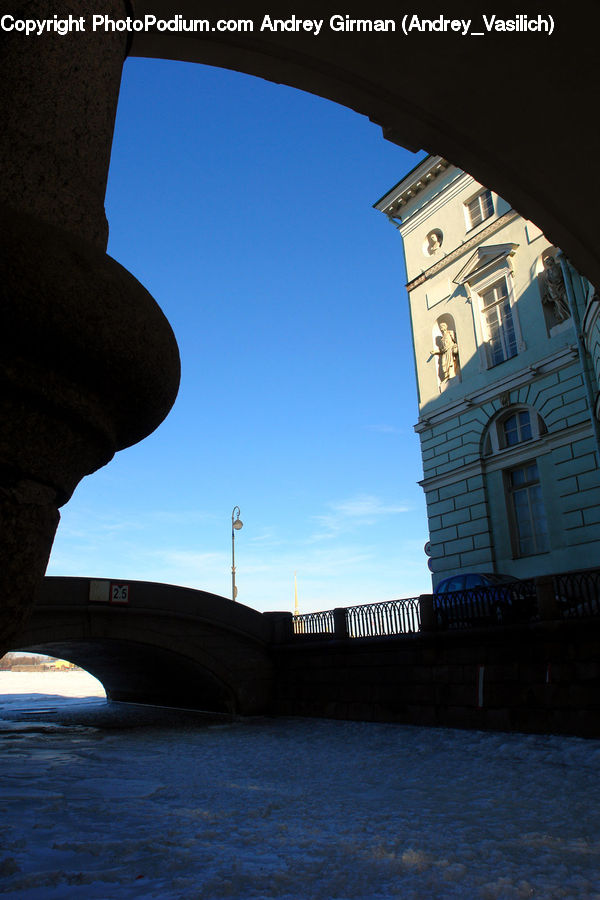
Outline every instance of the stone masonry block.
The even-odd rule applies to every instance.
[[[438,545],[448,541],[452,541],[457,538],[458,534],[457,531],[457,527],[454,525],[436,531],[430,530],[430,536],[432,544]]]
[[[477,503],[470,507],[471,519],[474,520],[481,518],[486,518],[488,514],[487,505],[484,503]]]
[[[579,457],[574,457],[557,464],[557,477],[564,478],[573,475],[577,475],[591,471],[597,472],[597,468],[595,456],[591,454]]]
[[[583,381],[582,377],[575,367],[572,366],[561,369],[557,374],[562,385],[568,386],[571,382],[574,385],[582,385]]]
[[[590,436],[574,442],[572,445],[574,455],[584,455],[588,453],[594,454],[597,450],[594,438],[590,434]]]
[[[577,475],[577,483],[580,491],[586,491],[591,489],[600,488],[600,471],[596,468]]]
[[[553,450],[551,455],[553,460],[556,465],[569,460],[572,460],[573,456],[573,445],[569,444],[566,444]]]
[[[455,510],[447,513],[442,517],[444,525],[447,527],[451,525],[457,525],[471,520],[470,510],[467,506],[467,508]]]
[[[579,412],[577,412],[574,414],[570,414],[567,419],[567,426],[571,427],[582,424],[588,421],[590,413],[587,405],[584,405]],[[568,411],[571,413],[573,411],[572,408]]]
[[[450,454],[455,457],[459,454],[452,452],[458,450],[462,452],[463,441],[461,437],[457,437],[452,439],[444,441],[444,450]]]
[[[483,489],[469,489],[462,492],[455,497],[455,508],[460,509],[465,507],[469,507],[474,504],[483,504],[485,501],[485,493]]]
[[[458,496],[463,494],[467,489],[466,481],[462,480],[463,481],[458,481],[448,485],[445,485],[439,488],[439,499],[441,500],[453,498],[454,499]]]
[[[461,568],[469,568],[481,565],[488,565],[492,566],[491,547],[487,547],[489,548],[475,549],[461,553]]]
[[[600,540],[600,524],[591,525],[585,526],[580,534],[576,529],[572,529],[569,533],[569,537],[573,536],[573,545],[580,543],[590,543]]]
[[[548,391],[552,391],[558,382],[558,373],[553,373],[546,376],[541,380],[532,383],[529,387],[529,391],[528,402],[537,407],[540,397],[544,397]]]
[[[591,507],[600,506],[600,487],[598,487],[570,495],[564,498],[563,503],[563,508],[568,511],[578,509],[593,508]]]
[[[454,510],[454,499],[448,499],[428,505],[428,516],[439,515],[444,515],[449,512]]]
[[[582,512],[579,510],[575,510],[563,514],[563,524],[565,529],[568,530],[574,528],[581,527],[584,523],[584,518]],[[600,521],[600,510],[598,510],[599,518],[593,521]]]
[[[591,525],[595,524],[600,523],[600,506],[595,506],[588,509],[584,509],[581,513],[583,520],[583,524],[587,525]],[[570,514],[574,516],[576,511]]]
[[[438,571],[442,571],[441,564],[443,564],[443,571],[449,573],[456,569],[460,564],[460,557],[457,553],[452,555],[445,555],[437,560],[439,564],[435,567]]]
[[[464,538],[455,540],[450,544],[448,549],[455,553],[460,553],[462,558],[463,554],[469,551],[473,551],[473,537],[464,537]]]
[[[474,424],[483,428],[489,419],[482,413],[481,408],[473,407],[460,413],[459,419],[461,426],[465,427],[470,424]]]
[[[557,479],[557,484],[561,497],[566,497],[578,492],[577,476],[570,476],[564,479]]]
[[[489,533],[489,521],[485,518],[481,518],[476,520],[471,520],[467,522],[461,523],[458,526],[458,537],[464,537],[472,535],[487,534]]]
[[[543,418],[548,422],[552,421],[554,422],[560,419],[564,405],[561,396],[551,396],[540,405],[539,411]]]
[[[473,491],[484,487],[484,478],[483,474],[479,474],[469,477],[467,481],[467,486],[469,491]]]

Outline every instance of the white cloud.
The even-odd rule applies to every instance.
[[[371,425],[367,426],[367,430],[383,434],[399,434],[406,433],[406,429],[402,429],[395,426],[384,424],[379,424],[377,425]]]
[[[320,530],[312,536],[311,540],[317,540],[335,537],[340,534],[353,530],[357,527],[363,527],[375,524],[385,517],[397,515],[411,511],[411,506],[403,504],[392,504],[386,503],[374,495],[360,494],[343,501],[329,504],[331,512],[313,517],[320,525]]]

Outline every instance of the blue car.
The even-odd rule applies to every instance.
[[[450,627],[467,627],[471,625],[501,625],[518,621],[528,621],[537,614],[537,602],[534,581],[518,581],[512,576],[493,573],[464,573],[443,579],[434,590],[433,597],[434,613],[437,628],[444,629]]]

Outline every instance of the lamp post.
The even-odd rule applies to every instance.
[[[235,601],[237,596],[237,588],[235,582],[235,531],[238,531],[244,526],[240,518],[240,507],[234,506],[232,513],[232,600]]]

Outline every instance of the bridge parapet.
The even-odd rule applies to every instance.
[[[94,579],[79,577],[46,576],[37,608],[50,606],[54,609],[61,607],[84,607],[92,609],[123,609],[167,612],[180,617],[187,617],[251,637],[261,642],[269,642],[271,638],[271,623],[262,613],[224,597],[206,591],[174,585],[126,579]]]

